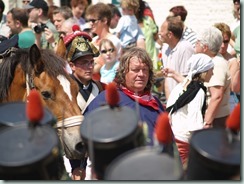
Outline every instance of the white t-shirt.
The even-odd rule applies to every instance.
[[[200,89],[193,100],[172,114],[171,115],[171,127],[174,134],[175,138],[181,141],[186,142],[188,143],[191,136],[191,132],[203,128],[203,124],[202,107],[204,103],[205,98],[205,94],[203,90],[204,89]],[[167,106],[165,107],[168,107],[174,104],[178,98],[183,92],[183,88],[184,82],[182,82],[177,85],[171,92],[171,93],[167,102]]]

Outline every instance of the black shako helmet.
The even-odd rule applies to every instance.
[[[80,31],[80,29],[78,25],[75,25],[71,28],[73,29],[73,33],[68,35],[63,38],[65,46],[66,46],[67,50],[67,58],[68,62],[72,62],[79,58],[80,57],[88,55],[93,55],[91,56],[97,57],[99,54],[99,52],[97,48],[91,43],[92,39],[88,33]]]

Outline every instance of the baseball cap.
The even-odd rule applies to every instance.
[[[28,9],[35,8],[39,8],[44,9],[42,10],[47,12],[49,8],[48,9],[48,4],[43,0],[34,0],[29,3],[30,4],[25,5],[25,7],[23,8]]]

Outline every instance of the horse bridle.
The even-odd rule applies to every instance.
[[[32,74],[30,74],[26,73],[26,88],[27,96],[28,96],[31,90],[36,88],[34,82],[34,80]]]

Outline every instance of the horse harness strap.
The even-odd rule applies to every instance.
[[[26,75],[26,82],[27,96],[29,95],[30,91],[30,90],[35,89],[34,80],[32,76],[33,75],[27,74]]]

